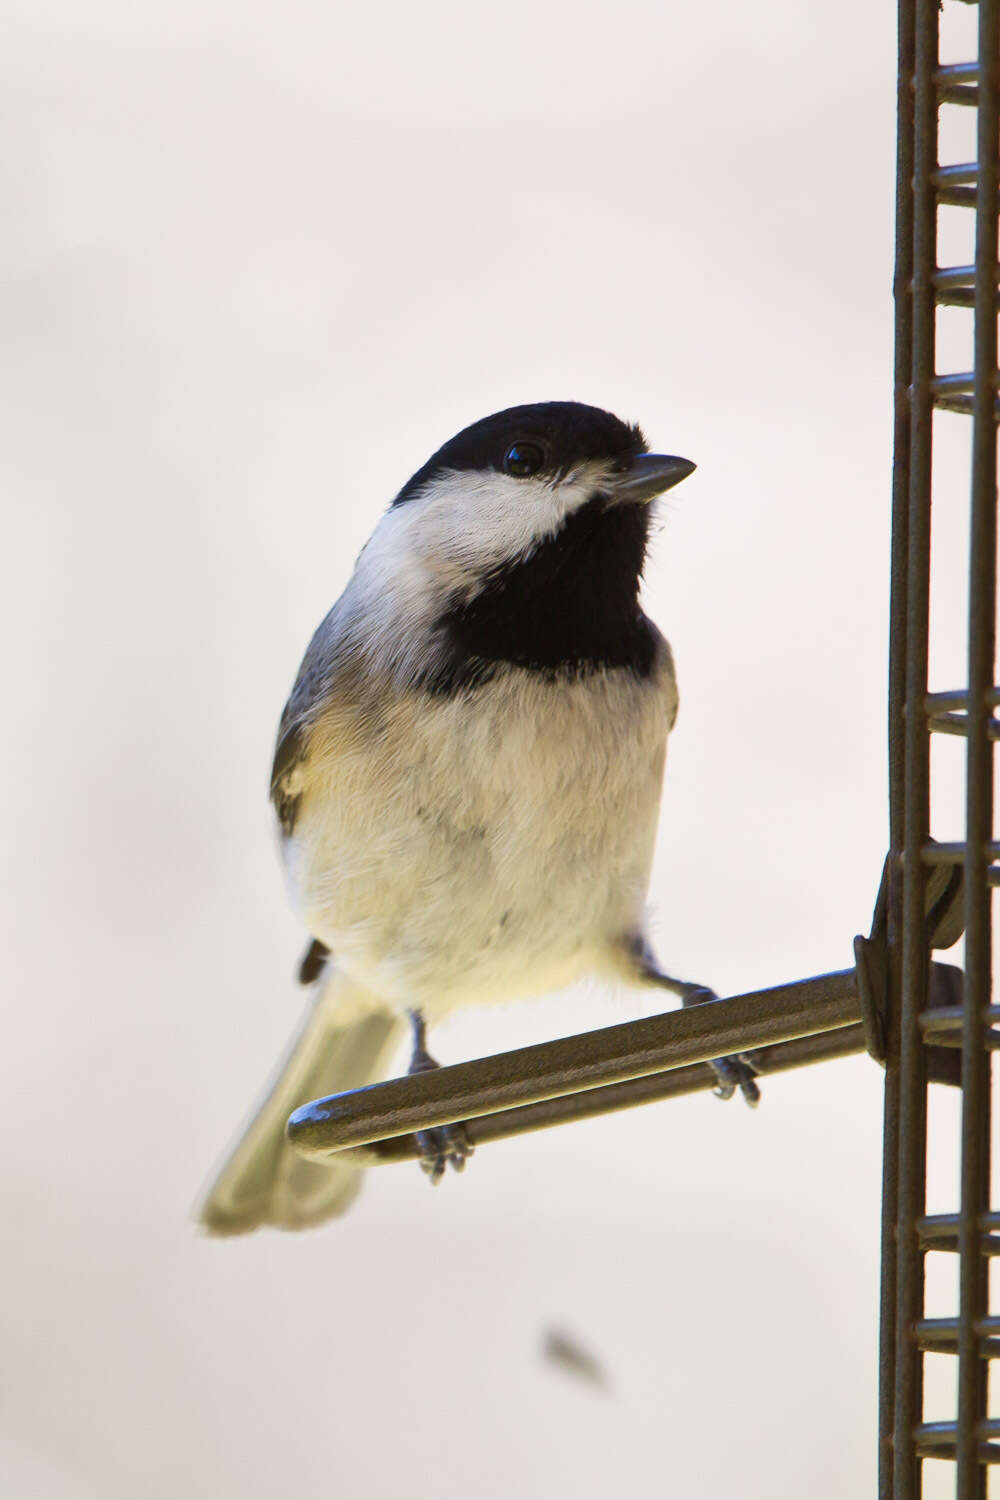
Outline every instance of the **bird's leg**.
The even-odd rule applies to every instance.
[[[462,1121],[417,1132],[416,1137],[421,1151],[420,1164],[434,1186],[441,1181],[449,1162],[455,1171],[463,1171],[466,1161],[474,1149]],[[413,1075],[436,1069],[441,1065],[426,1050],[426,1023],[419,1010],[408,1011],[413,1033],[413,1047],[408,1074]]]
[[[638,976],[646,982],[669,990],[680,998],[683,1007],[715,1002],[720,998],[712,989],[706,986],[677,979],[663,972],[645,941],[640,939],[632,946]],[[711,1060],[710,1064],[718,1081],[713,1092],[722,1099],[730,1099],[739,1087],[748,1106],[755,1107],[760,1099],[760,1090],[756,1082],[757,1070],[749,1054],[740,1054]]]

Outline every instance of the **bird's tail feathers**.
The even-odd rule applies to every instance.
[[[199,1222],[209,1232],[220,1236],[244,1233],[266,1224],[291,1230],[311,1226],[344,1212],[360,1189],[361,1169],[353,1165],[310,1161],[296,1153],[285,1137],[285,1123],[291,1112],[311,1099],[365,1085],[376,1078],[398,1040],[404,1021],[330,964],[316,987],[311,1006],[268,1092],[215,1179],[198,1213]]]

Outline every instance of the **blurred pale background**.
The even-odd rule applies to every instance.
[[[850,964],[852,934],[867,928],[886,842],[884,716],[890,430],[894,7],[628,0],[613,7],[558,1],[341,5],[221,0],[73,5],[6,3],[1,88],[5,100],[3,652],[6,666],[4,955],[8,982],[2,1086],[4,1403],[0,1493],[15,1500],[336,1495],[664,1497],[866,1494],[873,1483],[881,1087],[879,1069],[863,1057],[768,1082],[759,1113],[699,1097],[493,1147],[433,1193],[415,1167],[373,1173],[353,1214],[317,1233],[210,1242],[189,1221],[198,1192],[282,1048],[301,1005],[291,977],[303,940],[285,901],[265,793],[275,722],[303,648],[387,500],[438,443],[478,415],[521,400],[582,398],[642,422],[652,443],[695,458],[699,474],[671,497],[648,572],[647,604],[676,647],[681,686],[653,894],[664,963],[730,993]],[[434,1034],[446,1062],[628,1017],[648,1002],[592,991],[461,1018]],[[961,528],[935,579],[949,619],[937,637],[934,687],[960,685]],[[540,1357],[549,1328],[571,1333],[607,1370],[604,1394]]]

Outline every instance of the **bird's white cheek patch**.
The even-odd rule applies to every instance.
[[[441,474],[405,503],[387,512],[362,553],[349,591],[380,642],[393,642],[388,657],[406,656],[423,629],[430,625],[449,601],[476,593],[487,575],[526,558],[544,541],[556,534],[567,518],[599,490],[606,477],[606,465],[589,464],[563,480],[517,479],[503,473],[458,471]]]
[[[406,540],[432,568],[446,568],[465,581],[472,582],[505,563],[514,562],[530,554],[538,544],[555,534],[569,514],[585,501],[591,488],[590,480],[553,482],[539,479],[518,479],[499,473],[454,473],[437,477],[412,504],[415,508]]]

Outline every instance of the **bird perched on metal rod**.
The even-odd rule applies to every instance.
[[[673,991],[687,1004],[714,1000],[711,989],[673,979],[658,968],[646,935],[646,897],[655,840],[667,738],[676,717],[677,691],[671,650],[638,601],[654,500],[694,471],[688,459],[650,453],[640,429],[602,410],[572,401],[517,406],[478,421],[447,442],[404,485],[363,549],[347,587],[313,637],[281,719],[271,785],[289,880],[311,939],[299,975],[314,991],[309,1012],[272,1088],[214,1183],[200,1212],[203,1225],[217,1233],[313,1225],[343,1211],[359,1189],[359,1167],[308,1161],[295,1154],[283,1132],[288,1114],[312,1098],[360,1086],[376,1077],[408,1020],[413,1029],[412,1072],[436,1066],[426,1047],[425,1024],[464,1005],[550,991],[590,974]],[[431,1181],[464,1164],[469,1149],[461,1125],[426,1132],[420,1143]],[[759,1097],[751,1064],[740,1057],[715,1062],[722,1097],[740,1089],[751,1104]]]

